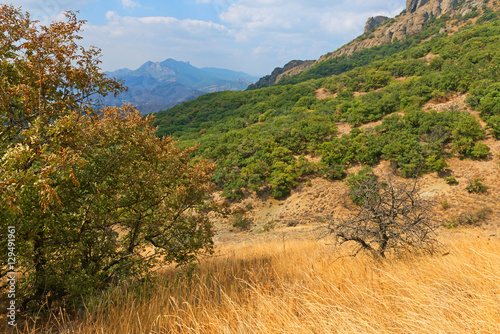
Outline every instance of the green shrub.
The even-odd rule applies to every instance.
[[[238,212],[233,215],[233,222],[232,226],[244,230],[248,229],[250,226],[250,220],[246,217],[244,213]]]
[[[487,120],[487,124],[490,129],[491,134],[497,139],[500,139],[500,114],[492,116]]]
[[[432,155],[428,157],[427,156],[426,163],[427,167],[431,170],[437,172],[443,172],[448,166],[444,158],[436,156],[437,155]]]
[[[444,179],[447,184],[451,185],[455,185],[459,183],[453,175],[449,175],[451,176],[447,177]]]
[[[484,193],[487,191],[488,187],[484,185],[481,181],[485,180],[481,178],[477,178],[472,180],[471,181],[470,179],[469,184],[466,188],[466,190],[470,193]]]
[[[486,158],[489,154],[490,153],[490,149],[488,145],[483,142],[477,142],[472,149],[471,153],[471,157],[474,159],[482,159]]]
[[[356,173],[351,173],[346,180],[346,184],[350,189],[350,197],[353,202],[358,205],[364,205],[363,201],[365,198],[360,195],[363,189],[372,185],[377,182],[377,178],[372,169],[368,166],[364,166],[361,170]]]

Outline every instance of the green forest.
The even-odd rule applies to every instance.
[[[500,139],[500,26],[497,13],[487,8],[482,13],[453,18],[446,16],[428,21],[421,33],[405,40],[361,51],[354,54],[320,62],[307,71],[293,77],[287,78],[270,87],[240,92],[224,92],[209,94],[157,114],[155,122],[159,136],[174,136],[183,147],[199,145],[196,156],[217,161],[217,167],[213,179],[229,200],[240,200],[247,190],[280,198],[288,195],[293,187],[313,176],[321,176],[331,179],[342,179],[346,177],[348,168],[354,165],[375,165],[382,159],[390,161],[395,171],[405,177],[415,177],[431,171],[443,172],[447,167],[446,158],[452,156],[468,159],[485,159],[491,150],[482,140],[487,131],[471,113],[459,110],[450,110],[442,112],[424,111],[421,106],[429,102],[445,102],[455,96],[468,93],[467,104],[479,111],[480,115],[496,138]],[[465,24],[464,28],[452,35],[438,32],[451,20],[456,24]],[[353,127],[349,134],[339,135],[337,128],[339,122],[347,123]],[[315,92],[322,87],[332,93],[328,98],[318,99]],[[362,124],[382,120],[381,124],[363,129]],[[319,164],[306,157],[321,157]],[[476,25],[469,24],[472,17],[477,17]]]

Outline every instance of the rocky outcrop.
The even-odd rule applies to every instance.
[[[277,68],[272,74],[260,79],[256,84],[249,86],[249,89],[253,89],[270,86],[282,79],[283,77],[296,75],[310,68],[316,63],[329,59],[345,55],[350,55],[358,51],[404,39],[420,32],[423,28],[425,23],[432,18],[438,18],[445,14],[452,16],[458,14],[465,15],[485,5],[484,0],[407,0],[407,7],[405,12],[393,19],[389,19],[382,16],[373,17],[368,19],[365,29],[365,33],[376,28],[369,37],[363,40],[358,39],[342,47],[336,51],[321,57],[317,62],[309,61],[293,61],[289,63],[283,68]],[[442,28],[439,33],[446,33],[448,28]]]
[[[438,18],[445,14],[452,15],[459,14],[463,15],[469,13],[475,8],[480,8],[483,4],[483,0],[467,0],[458,7],[460,0],[407,0],[407,9],[406,13],[395,18],[394,22],[380,27],[373,32],[373,37],[365,40],[357,41],[356,40],[344,46],[338,50],[322,57],[318,61],[329,59],[344,55],[349,55],[355,52],[377,46],[390,43],[396,40],[403,40],[408,36],[416,34],[420,32],[427,21],[434,17]]]
[[[430,1],[428,0],[407,0],[406,3],[406,9],[407,13],[414,13],[416,10],[424,5]]]
[[[292,60],[283,67],[279,67],[275,68],[271,74],[261,78],[254,84],[249,85],[247,90],[257,89],[270,86],[279,81],[278,77],[280,78],[286,73],[294,69],[300,69],[303,71],[311,67],[315,62],[311,60]]]
[[[375,17],[370,17],[367,21],[364,32],[366,33],[372,30],[373,28],[378,27],[385,23],[390,18],[383,16],[377,16]]]
[[[290,77],[305,71],[312,67],[316,62],[311,60],[308,60],[299,65],[289,69],[282,73],[278,75],[277,79],[276,77],[276,82],[279,82],[282,78],[286,77]]]

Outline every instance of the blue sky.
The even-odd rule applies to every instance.
[[[333,51],[362,33],[366,21],[370,16],[383,15],[392,17],[400,13],[405,7],[405,0],[336,0],[139,0],[10,0],[5,1],[32,13],[32,17],[46,23],[63,18],[62,13],[67,10],[79,11],[78,18],[87,20],[81,44],[98,46],[102,51],[102,68],[107,71],[122,68],[135,69],[148,60],[161,61],[170,58],[189,62],[196,67],[218,67],[241,71],[260,76],[270,73],[275,67],[283,65],[293,59],[317,59],[323,54]]]

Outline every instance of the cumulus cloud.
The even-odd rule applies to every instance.
[[[368,17],[378,15],[395,16],[403,10],[405,5],[403,0],[375,0],[371,1],[361,0],[343,0],[339,1],[323,0],[242,0],[230,2],[225,10],[219,13],[219,17],[222,23],[236,32],[234,36],[238,42],[247,44],[252,46],[252,55],[270,58],[274,52],[274,58],[285,61],[298,58],[316,59],[323,54],[334,50],[362,33]]]
[[[404,0],[235,0],[179,0],[179,7],[189,4],[191,10],[210,11],[210,15],[198,14],[197,19],[182,19],[173,15],[171,11],[157,12],[138,0],[113,0],[118,6],[109,6],[110,2],[102,0],[17,0],[20,5],[29,5],[30,12],[37,8],[40,14],[53,18],[65,10],[72,9],[94,2],[92,9],[101,3],[109,5],[100,15],[101,19],[85,27],[84,42],[102,47],[104,67],[108,69],[138,66],[148,60],[162,60],[168,58],[190,61],[197,66],[216,66],[246,71],[255,74],[265,74],[293,59],[316,59],[325,53],[333,51],[362,33],[368,17],[377,15],[396,16],[405,6]],[[135,17],[127,15],[129,9],[134,9]]]
[[[309,1],[301,0],[241,0],[230,5],[227,10],[219,15],[222,22],[232,27],[236,27],[249,33],[254,32],[259,34],[263,31],[299,32],[325,32],[331,34],[343,34],[347,31],[358,29],[363,26],[369,16],[380,15],[394,16],[404,8],[401,1],[374,1],[344,0],[335,2],[324,0]]]
[[[84,41],[99,41],[98,45],[102,50],[102,59],[108,69],[114,69],[126,67],[135,68],[148,60],[161,61],[167,58],[194,62],[205,57],[222,58],[220,54],[224,53],[224,57],[231,57],[230,41],[234,40],[233,32],[223,25],[207,21],[188,19],[178,19],[174,17],[165,17],[159,16],[143,17],[121,16],[113,11],[108,11],[106,15],[107,23],[103,25],[86,25],[84,33]]]

